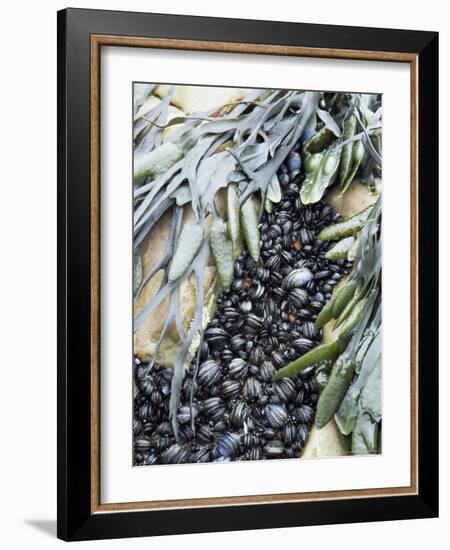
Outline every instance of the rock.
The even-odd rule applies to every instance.
[[[150,95],[135,115],[134,120],[135,122],[144,116],[161,102],[160,98],[154,95]],[[176,117],[180,117],[185,116],[185,113],[180,110],[175,106],[171,104],[168,108],[167,117],[167,122],[169,122]],[[177,124],[164,130],[163,135],[164,139],[168,137],[172,131],[181,125]]]
[[[339,213],[345,218],[353,216],[376,202],[378,198],[381,188],[381,180],[376,180],[376,192],[370,192],[366,184],[360,182],[355,180],[344,194],[340,196],[340,188],[337,184],[331,188],[326,197],[327,202]]]
[[[134,334],[134,353],[141,361],[148,361],[153,359],[156,347],[169,307],[169,298],[166,298],[154,311]],[[176,359],[180,350],[180,339],[174,322],[172,322],[166,335],[162,340],[157,359],[161,363],[168,367],[174,367]],[[181,284],[180,310],[184,328],[187,331],[194,312],[196,292],[195,278],[192,276]],[[156,294],[163,276],[162,270],[149,281],[135,304],[135,314],[139,313]],[[207,266],[205,270],[205,280],[204,289],[206,302],[211,298],[216,286],[216,280],[215,267]]]
[[[134,118],[134,121],[136,121],[144,116],[152,109],[158,105],[162,100],[154,95],[150,95],[139,109]],[[183,112],[173,105],[169,105],[168,110],[168,119],[169,121],[173,118],[180,116],[184,116]]]
[[[334,420],[332,420],[320,430],[313,426],[310,433],[308,440],[302,452],[301,458],[308,458],[329,457],[342,456],[348,454],[344,447],[337,427]]]
[[[187,114],[191,114],[195,112],[204,112],[216,107],[219,108],[226,104],[242,100],[249,91],[245,89],[214,87],[190,86],[178,86],[175,91],[171,103],[183,111]],[[159,85],[155,91],[155,94],[162,98],[165,96],[170,88],[168,85]]]
[[[151,314],[134,334],[134,351],[138,358],[144,361],[152,360],[155,349],[169,309],[169,298],[167,297]],[[171,214],[168,212],[161,217],[143,242],[139,250],[142,267],[142,278],[144,279],[164,254],[171,225]],[[196,287],[195,279],[193,275],[181,283],[180,298],[180,309],[184,328],[187,332],[193,316],[195,307]],[[173,366],[180,347],[180,340],[175,323],[172,322],[167,333],[161,345],[158,361],[168,366]],[[164,273],[160,269],[145,286],[135,304],[134,313],[137,316],[156,295],[159,289]],[[210,297],[216,286],[216,271],[214,265],[206,266],[204,281],[205,303]],[[185,210],[183,224],[192,216],[192,212],[189,208]]]

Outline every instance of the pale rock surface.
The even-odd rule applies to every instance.
[[[342,195],[340,195],[340,189],[338,185],[334,186],[327,195],[326,199],[333,208],[345,218],[353,216],[376,202],[377,199],[381,190],[381,180],[376,180],[376,192],[370,192],[366,184],[360,182],[356,180],[352,182],[352,183],[349,189]]]
[[[195,112],[202,112],[207,111],[216,107],[219,109],[226,104],[242,100],[249,91],[245,89],[216,87],[188,86],[177,86],[171,103],[183,111],[187,114],[191,114]],[[161,85],[155,90],[155,94],[163,98],[171,87],[167,85]]]
[[[166,298],[152,313],[134,334],[134,351],[137,357],[143,361],[147,361],[153,358],[154,350],[169,309],[169,298]],[[166,213],[155,225],[140,247],[142,266],[142,278],[144,279],[164,253],[171,226],[170,214]],[[194,275],[181,283],[180,298],[181,316],[185,330],[189,329],[190,322],[194,314],[196,294],[196,285]],[[179,334],[173,322],[161,345],[158,356],[158,362],[170,367],[174,365],[180,346]],[[135,304],[134,312],[137,316],[143,309],[155,296],[159,289],[163,274],[162,269],[146,284]],[[204,280],[205,304],[211,296],[216,289],[216,269],[212,257],[206,269]],[[217,197],[217,207],[219,212],[225,214],[225,190],[219,190]],[[192,216],[192,210],[186,209],[183,224]],[[210,229],[212,221],[211,216],[206,219],[206,232]]]
[[[135,115],[134,120],[137,121],[148,113],[161,102],[161,99],[153,95],[150,95]],[[175,106],[171,104],[168,108],[167,117],[167,122],[169,122],[175,118],[185,116],[185,113],[179,109]],[[163,139],[166,139],[174,130],[180,126],[179,124],[175,124],[172,126],[170,126],[163,131]]]
[[[333,419],[329,423],[320,430],[313,426],[312,428],[307,442],[302,453],[302,458],[310,458],[329,457],[342,456],[347,454],[342,444],[338,429]]]

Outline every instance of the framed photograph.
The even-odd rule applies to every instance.
[[[438,515],[438,294],[437,285],[438,171],[438,34],[430,32],[69,9],[58,12],[58,264],[59,268],[58,431],[58,537],[77,540],[433,517]]]

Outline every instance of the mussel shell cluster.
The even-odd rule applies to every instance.
[[[313,322],[330,297],[334,286],[349,269],[350,264],[342,260],[329,261],[323,257],[331,244],[317,239],[318,231],[341,218],[324,202],[304,207],[298,198],[301,181],[298,151],[294,151],[280,170],[279,177],[283,192],[281,202],[275,205],[271,213],[264,213],[260,223],[261,259],[257,263],[245,252],[235,261],[232,287],[219,296],[215,314],[205,331],[203,341],[184,379],[177,417],[179,436],[175,437],[169,415],[170,388],[173,370],[157,364],[145,364],[135,359],[135,382],[137,391],[134,401],[134,465],[214,462],[290,458],[298,457],[306,442],[315,413],[319,390],[312,367],[294,377],[272,382],[274,373],[318,344],[323,336]]]

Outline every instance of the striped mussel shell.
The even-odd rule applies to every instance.
[[[256,377],[250,377],[245,381],[242,394],[247,400],[252,401],[257,400],[261,391],[261,384]]]
[[[213,428],[216,433],[219,433],[224,432],[227,428],[227,424],[223,418],[218,418],[220,419],[216,419],[215,424],[214,422]]]
[[[299,261],[294,264],[294,268],[296,269],[307,268],[309,269],[313,267],[311,264],[311,260],[306,258],[301,258]]]
[[[287,446],[285,447],[284,456],[286,458],[295,458],[297,455],[296,449],[294,449],[294,447]]]
[[[253,446],[246,452],[246,456],[248,460],[261,460],[263,457],[263,452],[260,446]]]
[[[164,451],[174,443],[174,439],[172,436],[168,435],[164,435],[155,439],[155,443],[154,445],[156,449],[160,452]]]
[[[270,282],[273,288],[277,288],[281,286],[283,279],[283,277],[279,272],[275,271],[271,271],[270,278]]]
[[[186,443],[190,442],[194,439],[195,435],[195,433],[191,425],[184,425],[180,427],[179,432],[178,438],[180,442]]]
[[[277,319],[278,315],[278,309],[277,305],[273,299],[269,298],[268,298],[264,305],[265,317],[269,316],[270,315],[274,321]]]
[[[239,308],[240,312],[245,314],[250,312],[252,309],[252,305],[251,301],[247,300],[243,300],[239,305]]]
[[[322,308],[324,303],[317,301],[314,300],[310,302],[309,307],[316,313],[318,313]]]
[[[183,405],[185,406],[180,407],[177,414],[177,418],[178,422],[182,425],[187,424],[191,422],[191,420],[195,420],[199,412],[198,405],[192,405],[192,407],[188,405]]]
[[[223,309],[223,314],[224,318],[228,321],[236,321],[239,317],[239,313],[235,308],[231,307],[227,307]]]
[[[312,408],[305,404],[303,404],[303,405],[295,409],[295,415],[300,422],[304,424],[308,424],[313,421],[314,415],[314,411]]]
[[[288,209],[281,209],[277,214],[277,220],[276,218],[277,223],[282,224],[292,219],[291,214],[286,210]],[[297,190],[298,192],[298,188],[297,186]]]
[[[207,424],[203,424],[199,426],[197,430],[196,435],[197,440],[203,444],[208,444],[212,442],[214,438],[214,431],[211,426]]]
[[[273,351],[271,355],[271,360],[274,366],[278,369],[283,368],[285,364],[285,361],[283,357],[280,352],[277,351]]]
[[[234,405],[230,414],[229,420],[232,425],[236,428],[240,428],[248,417],[249,411],[247,404],[243,401],[237,401]]]
[[[221,367],[219,363],[213,360],[208,360],[200,364],[197,376],[197,380],[199,384],[207,388],[214,385],[218,383],[221,377]]]
[[[241,380],[247,377],[248,367],[244,360],[240,358],[235,358],[229,363],[228,370],[228,376],[233,379],[237,380]]]
[[[158,406],[162,403],[163,399],[162,393],[159,390],[155,389],[151,392],[150,399],[151,402],[154,406]]]
[[[203,339],[198,352],[200,361],[202,362],[206,360],[208,357],[209,352],[209,348],[208,343],[206,339]]]
[[[165,397],[169,396],[171,391],[171,384],[167,382],[165,382],[165,383],[161,385],[160,390],[162,395]]]
[[[273,392],[273,389],[271,395],[270,393],[269,401],[270,403],[279,405],[280,403],[281,405],[282,401],[277,393]]]
[[[134,440],[134,446],[136,451],[140,452],[145,451],[150,449],[151,443],[150,438],[146,437],[139,437]]]
[[[151,421],[153,416],[153,410],[149,402],[145,403],[144,403],[139,407],[138,412],[138,418],[143,422],[147,421]]]
[[[268,236],[272,239],[276,239],[277,237],[281,237],[282,233],[282,231],[281,227],[277,224],[272,224],[266,231]]]
[[[158,454],[154,453],[155,452],[150,452],[144,456],[144,465],[152,465],[157,463],[158,461]]]
[[[296,391],[296,385],[294,381],[290,378],[284,378],[274,383],[274,391],[279,397],[282,402],[287,402],[294,398]]]
[[[251,409],[251,415],[258,425],[262,424],[264,420],[263,407],[259,406],[260,405],[256,402],[252,404]]]
[[[229,432],[225,432],[219,436],[213,449],[213,453],[216,458],[221,457],[227,457],[234,458],[239,450],[240,444],[240,438],[237,434]]]
[[[307,383],[307,388],[312,395],[313,395],[319,392],[319,387],[317,381],[315,377],[313,377],[309,379]]]
[[[290,340],[290,332],[282,329],[278,331],[276,336],[278,343],[282,344],[284,343],[285,344],[289,342]]]
[[[293,269],[283,280],[282,285],[284,289],[289,290],[296,288],[302,288],[306,287],[309,282],[313,280],[313,275],[311,271],[307,268]]]
[[[205,416],[213,421],[219,420],[226,411],[226,405],[223,400],[219,397],[210,397],[203,402],[203,407],[202,411]]]
[[[258,400],[258,406],[263,407],[269,403],[269,396],[265,394],[261,394]]]
[[[280,219],[279,222],[282,223],[281,227],[284,234],[290,234],[291,230],[292,232],[293,225],[292,221],[290,218],[289,214],[287,213],[288,215],[287,217],[283,223]]]
[[[224,381],[221,385],[220,389],[222,397],[226,400],[231,400],[236,398],[240,395],[242,387],[242,383],[237,380],[229,379]]]
[[[297,427],[297,437],[299,441],[300,441],[302,445],[306,442],[308,435],[308,426],[305,424],[299,424]]]
[[[191,456],[191,458],[192,462],[197,463],[205,463],[210,461],[211,459],[211,450],[207,447],[200,447],[200,448],[193,452]]]
[[[290,445],[294,442],[297,437],[297,428],[295,424],[291,422],[289,422],[284,426],[283,433],[283,438],[286,444]]]
[[[275,457],[279,456],[283,454],[285,449],[283,442],[277,439],[272,439],[265,444],[267,445],[264,445],[263,450],[266,455],[270,457]]]
[[[257,376],[259,373],[259,367],[256,365],[249,365],[249,374],[252,376]]]
[[[280,305],[284,300],[286,296],[286,293],[284,289],[280,287],[273,287],[271,293],[272,298],[275,303],[275,304]],[[278,308],[277,306],[277,310],[278,312]]]
[[[255,285],[251,287],[248,293],[248,296],[251,301],[257,300],[262,297],[265,291],[265,289],[263,285],[258,281],[257,281]]]
[[[172,424],[173,423],[168,420],[161,422],[161,423],[156,429],[157,433],[161,435],[169,435],[173,433],[173,429]]]
[[[331,271],[329,270],[319,270],[314,273],[314,280],[317,280],[326,278],[330,277],[331,273]]]
[[[322,304],[322,306],[325,302],[325,299],[322,293],[321,292],[317,292],[314,297],[313,300],[317,302]]]
[[[283,250],[281,253],[281,257],[283,261],[289,264],[290,264],[292,260],[292,256],[290,252],[287,250]]]
[[[190,457],[190,451],[189,446],[184,444],[178,443],[173,443],[161,456],[161,462],[164,464],[176,464],[183,463],[187,462]]]
[[[302,163],[300,154],[297,152],[291,152],[288,157],[287,160],[287,164],[291,180],[297,175],[301,172],[300,171]]]
[[[151,377],[147,377],[149,378],[144,378],[140,383],[140,389],[144,395],[148,396],[152,395],[151,394],[156,388],[154,381]]]
[[[264,317],[265,311],[265,300],[255,300],[253,303],[253,312],[259,317]]]
[[[310,311],[307,309],[303,308],[296,311],[296,315],[302,320],[306,320],[311,319],[312,315],[311,311]]]
[[[261,319],[256,315],[252,313],[249,313],[246,318],[246,324],[245,326],[253,331],[256,331],[261,329],[263,324],[262,319]]]
[[[227,343],[229,339],[229,336],[227,332],[219,327],[213,327],[206,330],[204,334],[210,348],[214,350],[221,350]]]
[[[226,363],[226,362],[230,362],[234,357],[234,355],[233,351],[227,348],[226,348],[224,349],[223,349],[220,355],[221,359]]]
[[[133,421],[133,433],[135,436],[139,434],[141,430],[142,426],[142,424],[139,419],[134,418]]]
[[[261,282],[265,282],[268,281],[270,275],[270,271],[267,268],[263,267],[257,267],[256,272],[256,276]]]
[[[240,351],[245,347],[246,341],[240,334],[235,334],[230,340],[229,345],[231,349],[234,353],[236,353]]]
[[[315,340],[318,339],[319,335],[314,323],[311,321],[306,321],[302,326],[302,331],[305,337],[311,340]]]
[[[267,361],[263,361],[260,367],[260,371],[259,375],[261,379],[265,382],[270,382],[272,379],[276,371],[271,361],[265,360]]]
[[[250,448],[256,445],[260,442],[260,438],[257,436],[251,433],[248,432],[243,434],[241,438],[241,442],[242,446],[246,448]]]
[[[311,280],[306,284],[305,289],[311,294],[315,293],[316,289],[316,284],[314,280]]]
[[[298,387],[295,399],[295,405],[299,406],[303,404],[304,399],[305,395],[304,389]]]
[[[259,366],[264,361],[265,357],[265,356],[264,352],[260,346],[255,346],[251,351],[249,357],[250,362],[255,365]]]
[[[309,298],[308,293],[304,289],[298,288],[294,288],[289,291],[288,296],[288,300],[291,305],[296,308],[300,309],[305,306],[308,302]]]
[[[300,238],[301,242],[305,245],[309,245],[310,244],[314,241],[315,237],[314,233],[306,228],[302,228],[301,230],[300,228]]]
[[[264,416],[265,420],[269,427],[276,428],[282,428],[287,421],[288,415],[286,409],[284,405],[280,404],[269,403],[264,410]]]
[[[294,339],[293,345],[294,347],[298,352],[303,354],[311,350],[314,345],[314,344],[311,340],[307,338],[302,337],[295,340]]]

